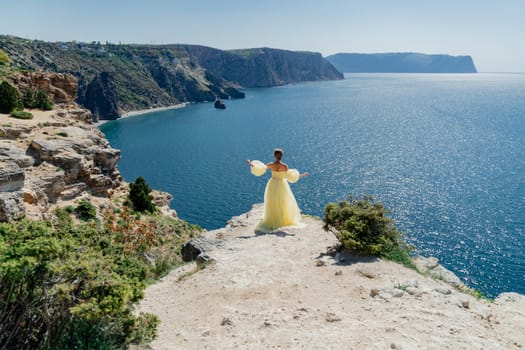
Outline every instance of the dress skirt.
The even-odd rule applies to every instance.
[[[264,197],[264,215],[262,220],[258,225],[256,231],[269,232],[278,228],[290,226],[298,226],[301,222],[301,214],[295,198],[291,190],[289,183],[294,183],[298,181],[300,177],[299,172],[295,169],[291,169],[283,172],[272,171],[272,176],[266,185]],[[257,176],[263,175],[267,167],[262,162],[256,161],[252,161],[251,173]]]

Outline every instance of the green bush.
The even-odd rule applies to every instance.
[[[333,232],[341,243],[347,250],[360,254],[378,256],[401,263],[411,268],[415,268],[409,253],[413,248],[407,245],[404,241],[400,232],[396,229],[393,219],[386,216],[388,213],[380,202],[374,202],[372,197],[365,196],[363,199],[355,199],[350,196],[349,201],[343,201],[338,204],[334,203],[329,203],[324,210],[324,229]]]
[[[132,203],[134,210],[139,212],[143,212],[147,211],[149,212],[153,212],[157,209],[152,201],[153,197],[150,195],[151,189],[148,185],[143,177],[138,177],[134,183],[130,183],[130,189],[129,198]]]
[[[79,203],[75,209],[75,212],[80,219],[85,221],[92,220],[96,218],[96,208],[91,204],[89,200],[85,199],[81,199]]]
[[[33,119],[33,115],[32,113],[21,110],[16,110],[11,112],[10,116],[17,119],[27,119],[25,120]]]
[[[0,113],[4,113],[7,114],[14,110],[19,104],[19,100],[20,98],[17,90],[6,81],[3,81],[0,85]]]
[[[8,56],[4,51],[0,49],[0,66],[4,66],[8,64],[10,62],[10,58]]]
[[[0,349],[122,349],[132,343],[147,342],[155,337],[158,317],[148,314],[135,315],[133,305],[142,298],[147,281],[159,277],[156,260],[172,267],[182,261],[176,249],[192,235],[196,228],[178,219],[144,215],[142,221],[136,221],[130,210],[123,210],[117,215],[108,209],[103,223],[94,221],[75,225],[65,209],[56,211],[56,218],[51,221],[32,221],[25,219],[17,222],[0,224]],[[149,257],[157,257],[153,263],[146,258],[145,251]]]
[[[25,108],[34,108],[44,110],[44,111],[53,109],[53,103],[49,97],[44,91],[40,90],[28,89],[25,93],[22,99],[23,104]]]
[[[44,111],[51,110],[53,109],[53,103],[45,92],[41,90],[38,90],[35,97],[35,107]]]

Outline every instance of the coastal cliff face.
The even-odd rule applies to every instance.
[[[33,111],[34,118],[30,120],[18,120],[0,113],[0,221],[11,221],[25,216],[36,219],[46,218],[57,202],[73,200],[85,193],[107,199],[112,192],[122,184],[116,165],[120,157],[120,151],[110,147],[104,136],[95,126],[91,125],[91,113],[75,104],[58,106],[54,111]]]
[[[56,43],[30,40],[8,36],[0,36],[0,48],[8,54],[14,66],[23,69],[36,71],[40,70],[72,74],[78,81],[78,95],[75,101],[90,110],[94,119],[115,119],[127,111],[172,105],[178,103],[212,101],[217,98],[226,99],[244,97],[244,92],[238,91],[240,87],[265,87],[305,81],[336,79],[342,79],[343,75],[317,53],[284,51],[269,48],[227,51],[207,47],[187,45],[130,45],[68,42]]]
[[[266,48],[260,48],[240,50],[223,51],[200,46],[185,46],[188,52],[198,59],[199,64],[214,74],[238,85],[246,87],[268,87],[307,81],[332,80],[343,79],[342,74],[318,53],[312,52],[298,52]]]
[[[349,53],[338,53],[325,58],[330,62],[341,72],[350,73],[476,73],[477,71],[471,56],[431,55],[417,53],[383,53],[371,54]]]
[[[65,206],[79,198],[90,198],[100,206],[104,206],[113,198],[126,195],[129,187],[120,176],[117,166],[120,156],[120,151],[111,147],[103,134],[92,122],[91,112],[72,102],[76,96],[77,86],[74,78],[64,74],[25,73],[10,78],[19,91],[38,88],[45,91],[57,101],[61,101],[53,111],[31,111],[34,116],[32,120],[22,120],[13,118],[6,114],[0,114],[0,221],[11,221],[25,216],[34,219],[48,218],[57,205]],[[168,207],[172,197],[168,194],[155,191],[155,200],[163,212],[172,215]]]

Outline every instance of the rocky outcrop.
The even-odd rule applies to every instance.
[[[21,72],[10,77],[11,82],[16,86],[21,94],[22,96],[28,89],[42,90],[56,103],[73,103],[77,96],[78,86],[75,77],[69,74],[40,72]]]
[[[94,119],[115,119],[127,111],[166,106],[188,102],[213,101],[217,98],[224,99],[243,98],[245,93],[238,91],[240,87],[265,87],[306,81],[342,79],[342,75],[318,53],[280,50],[266,48],[230,51],[225,51],[203,46],[185,45],[122,45],[91,43],[53,43],[29,40],[8,36],[0,36],[2,48],[12,59],[14,65],[24,69],[54,71],[72,74],[78,79],[78,93],[77,102],[90,110]]]
[[[36,219],[49,218],[56,206],[74,205],[78,197],[89,198],[101,208],[110,208],[115,201],[123,202],[130,188],[120,175],[117,166],[120,159],[120,150],[111,147],[103,134],[91,121],[91,112],[74,104],[58,104],[55,110],[46,112],[33,111],[34,116],[33,120],[19,120],[0,113],[0,135],[8,136],[0,140],[0,221],[8,221],[15,220],[24,216]],[[162,214],[177,217],[176,212],[168,207],[173,198],[169,193],[153,191],[153,199]]]
[[[0,162],[0,192],[11,192],[19,190],[23,187],[25,178],[25,174],[23,170],[15,161],[10,159],[5,160]]]
[[[19,218],[25,215],[37,218],[42,218],[47,216],[56,202],[75,198],[83,193],[108,199],[113,190],[124,185],[117,169],[117,164],[120,158],[120,151],[112,148],[98,128],[91,124],[91,113],[75,104],[59,104],[56,110],[47,112],[35,111],[33,120],[21,120],[10,118],[6,115],[0,115],[0,124],[4,125],[0,130],[0,134],[7,136],[0,141],[0,221],[8,221]]]
[[[477,71],[472,59],[470,56],[432,55],[417,53],[382,53],[372,54],[350,53],[338,53],[325,58],[330,62],[341,72],[386,73],[476,73]]]

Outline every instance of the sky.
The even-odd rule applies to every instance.
[[[63,0],[3,0],[0,9],[0,33],[48,41],[90,41],[157,44],[176,43],[198,44],[224,49],[267,47],[321,52],[325,56],[340,52],[419,52],[432,54],[471,55],[479,72],[525,72],[525,0],[290,0],[93,0],[85,1]]]

